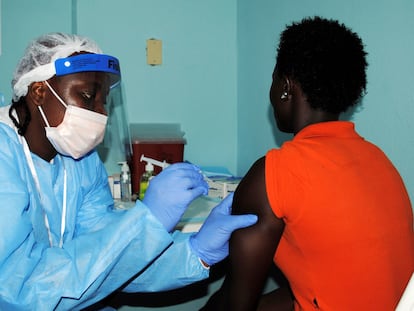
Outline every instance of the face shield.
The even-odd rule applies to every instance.
[[[104,163],[108,173],[108,175],[119,173],[120,169],[119,162],[125,161],[130,162],[132,157],[132,148],[129,127],[125,104],[122,102],[125,97],[122,86],[119,84],[111,88],[107,101],[106,108],[108,116],[106,130],[103,142],[96,148],[101,158]]]
[[[109,173],[120,170],[116,162],[129,160],[132,150],[130,142],[129,128],[123,101],[124,95],[122,89],[119,60],[114,57],[104,54],[97,44],[89,38],[74,34],[60,33],[48,33],[30,42],[16,68],[11,82],[13,91],[13,101],[19,101],[21,97],[26,96],[29,86],[34,82],[46,81],[55,76],[62,76],[84,72],[103,72],[109,75],[110,83],[110,91],[107,97],[107,103],[105,108],[108,114],[108,120],[104,140],[97,149]]]
[[[109,79],[109,92],[106,101],[105,107],[108,117],[104,138],[102,143],[96,148],[103,162],[104,162],[108,172],[119,170],[118,162],[130,160],[132,148],[130,142],[129,129],[124,106],[122,100],[123,96],[122,92],[121,83],[120,67],[118,59],[112,56],[101,54],[87,54],[85,53],[55,60],[55,69],[57,77],[86,72],[101,72],[106,74]]]
[[[121,86],[121,82],[120,67],[118,59],[112,56],[101,54],[79,54],[71,57],[56,59],[55,64],[56,76],[62,76],[76,73],[87,72],[103,72],[108,75],[110,82],[110,89],[106,103],[106,107],[108,118],[106,130],[103,142],[96,148],[103,162],[104,162],[108,172],[117,172],[119,169],[118,162],[127,161],[131,158],[132,149],[127,118],[125,108],[123,102],[123,94]]]
[[[125,106],[123,102],[124,95],[121,83],[120,67],[118,59],[109,55],[99,54],[81,54],[60,59],[55,60],[56,76],[61,76],[75,73],[86,72],[103,72],[108,74],[110,81],[110,89],[106,103],[106,108],[108,119],[104,139],[102,143],[96,148],[109,174],[119,171],[119,167],[118,163],[122,161],[130,161],[132,153],[132,148],[127,117]]]
[[[95,79],[101,80],[103,77],[107,92],[103,90],[103,94],[107,94],[104,100],[105,104],[104,108],[108,117],[107,120],[107,125],[102,133],[103,137],[103,144],[99,144],[97,149],[101,156],[101,158],[105,163],[107,158],[115,157],[120,161],[126,161],[129,157],[129,147],[128,149],[129,136],[127,130],[127,125],[126,116],[122,102],[120,71],[119,60],[112,56],[101,54],[89,54],[85,53],[55,60],[55,67],[56,77],[63,77],[70,80],[72,75],[74,79],[84,79],[92,81]],[[80,104],[79,107],[89,109],[98,113],[104,113],[101,107],[96,110],[93,109],[94,105],[89,106],[87,100],[84,105]],[[61,103],[68,107],[61,98]],[[77,138],[83,135],[80,132]],[[86,135],[87,138],[95,136]],[[115,162],[111,159],[108,163]],[[94,123],[90,125],[92,130]],[[87,112],[85,111],[85,117]]]

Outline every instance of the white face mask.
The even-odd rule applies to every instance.
[[[47,138],[59,154],[70,156],[75,159],[81,158],[101,143],[104,137],[107,120],[107,116],[86,109],[71,105],[67,105],[57,94],[47,81],[44,81],[54,95],[66,108],[65,114],[62,122],[56,127],[50,127],[42,108],[38,106],[43,119],[47,126],[45,128]]]

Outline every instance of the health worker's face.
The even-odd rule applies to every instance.
[[[107,115],[107,112],[105,107],[107,97],[109,93],[109,78],[107,74],[102,72],[83,72],[57,77],[56,76],[49,80],[49,83],[64,102],[68,105],[72,105],[102,114]],[[60,124],[63,119],[65,108],[49,90],[47,102],[48,102],[48,107],[52,113],[47,113],[51,127],[52,126],[56,126]]]

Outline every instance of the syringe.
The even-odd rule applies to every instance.
[[[221,199],[225,197],[231,192],[234,192],[234,189],[231,191],[228,187],[227,183],[223,181],[215,181],[207,176],[207,174],[201,170],[199,172],[203,175],[204,179],[208,184],[209,188],[209,191],[207,195],[208,196],[212,198],[219,198]],[[141,162],[144,161],[160,167],[163,169],[167,167],[172,164],[165,161],[159,161],[155,159],[147,157],[146,157],[142,153],[140,160]],[[224,174],[221,176],[226,176],[228,177],[230,175]],[[184,162],[191,163],[187,161],[186,161]]]
[[[159,161],[152,158],[146,157],[142,153],[140,160],[141,162],[144,161],[160,167],[163,169],[169,166],[170,164],[165,161]]]

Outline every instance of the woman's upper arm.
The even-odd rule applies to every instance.
[[[230,248],[229,273],[226,278],[224,288],[226,289],[230,310],[249,310],[255,308],[261,294],[271,266],[273,261],[274,254],[277,247],[284,228],[284,222],[275,216],[269,204],[266,193],[265,174],[265,158],[263,157],[254,164],[240,183],[235,194],[233,204],[233,214],[243,214],[250,213],[257,214],[259,218],[258,222],[254,226],[239,230],[234,233],[230,241]]]

